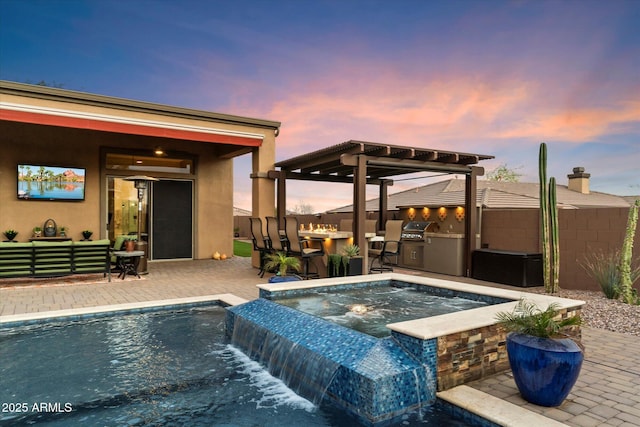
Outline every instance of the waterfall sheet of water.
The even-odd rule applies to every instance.
[[[372,423],[394,417],[421,404],[435,400],[435,381],[425,366],[406,352],[391,338],[378,339],[264,299],[258,299],[245,304],[229,308],[227,315],[227,334],[231,339],[231,343],[246,353],[250,358],[263,364],[271,374],[281,379],[294,391],[317,404],[327,397],[339,406]]]
[[[286,338],[241,317],[236,317],[231,343],[240,348],[252,359],[266,367],[270,374],[282,380],[289,388],[317,405],[321,403],[326,390],[339,367],[338,363],[332,361],[323,356],[295,343]]]

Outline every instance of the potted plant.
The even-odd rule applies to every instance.
[[[360,255],[360,251],[359,246],[351,244],[346,246],[343,250],[343,257],[346,258],[346,261],[343,259],[343,264],[347,265],[347,276],[363,275],[363,259]]]
[[[362,275],[362,257],[359,256],[359,247],[356,245],[348,245],[343,248],[342,254],[329,254],[327,262],[328,273],[328,277],[348,276]]]
[[[272,283],[302,280],[298,275],[287,275],[287,272],[291,269],[296,271],[300,271],[300,261],[297,257],[288,256],[284,251],[279,251],[267,255],[266,258],[265,269],[268,271],[272,271],[277,270],[276,275],[270,278],[268,282]]]
[[[339,254],[327,254],[327,269],[328,277],[337,277],[346,275],[345,270],[342,266],[342,261],[343,257]]]
[[[8,241],[12,242],[17,235],[19,233],[15,230],[13,229],[9,229],[5,231],[4,230],[4,234],[8,240]]]
[[[93,233],[92,231],[88,230],[83,230],[82,233],[84,240],[89,240],[91,237]]]
[[[42,227],[38,226],[37,226],[33,228],[33,233],[34,237],[38,238],[41,237],[42,231]]]
[[[60,237],[66,237],[66,235],[68,231],[68,227],[64,226],[60,227]]]
[[[506,343],[507,352],[514,379],[522,397],[526,400],[537,405],[551,407],[560,405],[569,394],[579,375],[584,356],[581,345],[563,333],[567,328],[576,327],[582,323],[580,317],[576,316],[560,319],[557,313],[558,304],[552,303],[543,311],[532,303],[521,299],[512,312],[501,312],[496,315],[500,325],[510,332],[507,336]]]
[[[135,250],[135,246],[137,240],[135,236],[127,236],[124,241],[123,244],[127,252],[131,252]]]

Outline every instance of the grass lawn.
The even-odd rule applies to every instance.
[[[234,240],[234,248],[233,250],[234,256],[247,257],[251,257],[252,251],[252,244],[247,242],[236,240]]]

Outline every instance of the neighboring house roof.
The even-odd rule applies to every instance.
[[[420,206],[431,207],[464,205],[465,195],[465,179],[450,179],[388,195],[388,203],[389,209],[396,209],[400,207]],[[477,205],[486,208],[518,209],[539,207],[539,183],[515,183],[477,180]],[[558,205],[560,209],[572,209],[592,207],[627,207],[631,204],[623,197],[599,192],[592,192],[585,194],[571,190],[565,185],[556,185]],[[378,198],[367,201],[366,211],[378,211]],[[352,212],[352,204],[328,212],[332,213]]]
[[[640,200],[640,195],[637,195],[633,196],[621,196],[631,205],[633,205],[634,204],[636,200]]]
[[[232,209],[234,210],[233,213],[234,216],[251,216],[252,214],[252,212],[251,211],[235,207]]]

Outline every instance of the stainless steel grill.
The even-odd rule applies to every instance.
[[[424,233],[428,231],[434,231],[433,229],[438,225],[431,221],[409,221],[403,228],[401,236],[402,240],[408,240],[419,241],[424,239]]]

